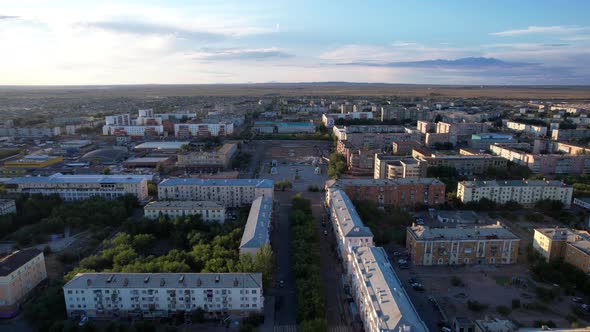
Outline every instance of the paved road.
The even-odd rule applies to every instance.
[[[276,256],[276,269],[275,278],[278,284],[279,280],[284,280],[284,287],[271,290],[271,294],[275,295],[275,303],[276,310],[274,324],[276,326],[286,326],[296,324],[295,299],[294,280],[291,269],[290,254],[290,230],[288,217],[291,209],[290,202],[293,193],[289,192],[275,192],[275,198],[279,204],[275,212],[275,222],[273,230],[272,246]]]

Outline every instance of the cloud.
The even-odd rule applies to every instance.
[[[131,21],[127,22],[119,21],[106,21],[102,22],[94,22],[80,23],[79,26],[88,28],[114,32],[139,35],[173,35],[183,38],[187,38],[205,41],[217,41],[225,38],[227,36],[222,33],[205,31],[193,30],[162,24],[156,24],[144,22],[135,22]]]
[[[395,62],[376,63],[372,62],[357,62],[342,64],[341,65],[371,66],[380,67],[414,68],[426,68],[449,69],[478,69],[501,68],[512,68],[534,66],[537,64],[520,62],[507,62],[495,58],[473,57],[466,57],[453,60],[441,59],[417,61]]]
[[[590,31],[590,27],[564,26],[530,26],[524,29],[518,29],[508,30],[497,32],[489,33],[489,35],[496,36],[516,36],[534,34],[572,34],[586,31]]]
[[[190,52],[184,54],[184,57],[196,60],[211,61],[243,60],[259,60],[287,58],[293,57],[294,55],[273,47],[274,48],[218,48],[220,49],[205,48],[198,51]]]

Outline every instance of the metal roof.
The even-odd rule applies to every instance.
[[[151,176],[139,175],[99,175],[101,174],[93,175],[64,175],[60,173],[57,173],[50,176],[22,177],[14,178],[7,181],[6,184],[23,184],[36,183],[40,184],[45,183],[69,183],[73,184],[80,183],[138,183],[144,180],[149,180]]]
[[[336,216],[343,234],[346,237],[372,237],[373,235],[370,229],[364,225],[349,197],[343,190],[337,189],[331,189],[330,196],[330,204]]]
[[[269,229],[273,202],[271,198],[262,196],[257,198],[253,201],[245,227],[241,241],[240,248],[259,248],[263,245],[269,243]]]
[[[206,179],[184,178],[172,178],[163,180],[159,185],[160,187],[169,186],[188,185],[211,186],[254,186],[258,188],[274,188],[273,181],[268,179]]]

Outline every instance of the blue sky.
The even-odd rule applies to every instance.
[[[74,84],[213,83],[337,81],[442,84],[590,84],[590,1],[347,1],[276,0],[272,1],[129,1],[3,0],[0,9],[0,84]]]

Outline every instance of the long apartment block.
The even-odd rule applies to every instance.
[[[462,181],[458,183],[457,196],[463,203],[477,202],[484,198],[499,204],[504,204],[508,202],[516,202],[524,206],[530,207],[540,200],[556,200],[562,202],[564,207],[568,208],[571,206],[573,191],[573,187],[559,181],[553,180],[548,181],[542,180],[501,180],[483,181],[479,180],[477,181]]]
[[[199,308],[208,312],[223,313],[227,314],[232,313],[262,312],[264,303],[261,273],[105,273],[82,273],[77,275],[63,287],[67,313],[69,319],[85,315],[92,318],[137,317],[146,319],[151,318],[172,316],[178,312],[191,312]]]
[[[586,273],[590,273],[590,233],[585,230],[576,230],[556,227],[558,228],[536,228],[534,231],[533,247],[548,261],[560,259],[575,266]]]
[[[264,179],[232,179],[228,180],[218,179],[214,179],[175,178],[163,180],[158,186],[158,200],[211,201],[217,202],[226,207],[239,207],[245,205],[250,205],[257,197],[273,197],[274,189],[274,185],[272,180]]]
[[[410,259],[414,265],[434,265],[487,264],[512,264],[517,262],[520,239],[507,228],[499,223],[494,225],[458,227],[454,228],[431,228],[427,226],[421,226],[413,225],[407,228],[406,246],[410,254]]]
[[[438,180],[433,178],[400,178],[396,179],[343,179],[326,182],[327,188],[335,187],[344,190],[351,200],[367,200],[376,203],[381,206],[414,207],[422,205],[427,206],[436,206],[445,202],[445,184]]]
[[[146,200],[148,196],[148,177],[137,175],[65,175],[58,173],[49,176],[27,177],[20,177],[11,179],[5,182],[4,186],[8,192],[45,195],[58,194],[65,201],[83,200],[96,196],[108,199],[113,199],[128,194],[134,195],[141,201]]]

